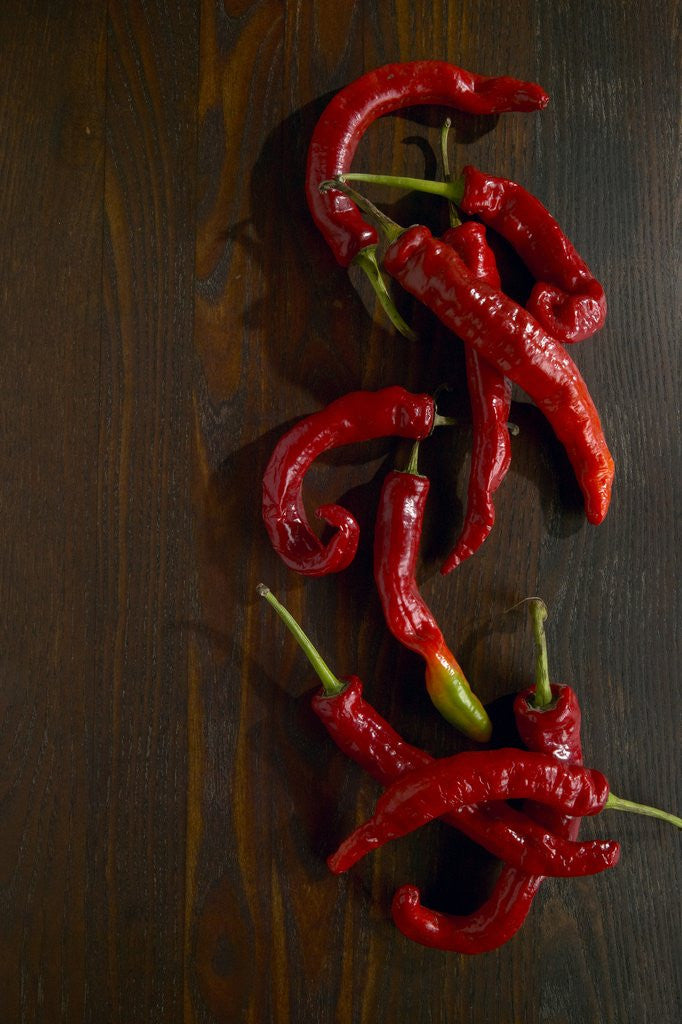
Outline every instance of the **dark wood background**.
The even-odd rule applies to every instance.
[[[7,0],[0,5],[2,182],[0,198],[2,556],[1,561],[0,1018],[14,1022],[460,1022],[676,1021],[680,1019],[680,838],[670,827],[613,813],[585,824],[583,835],[618,837],[624,849],[619,868],[597,878],[546,882],[522,931],[506,948],[474,959],[411,945],[390,923],[390,898],[398,884],[415,880],[437,907],[466,913],[484,898],[495,868],[491,860],[438,823],[368,858],[342,880],[328,874],[323,859],[373,804],[378,788],[335,750],[309,708],[312,672],[254,589],[261,578],[287,601],[338,673],[358,672],[375,704],[407,738],[443,755],[463,745],[425,698],[422,666],[386,634],[370,575],[371,517],[383,476],[401,451],[389,442],[349,449],[321,462],[307,484],[310,503],[342,498],[363,523],[363,541],[355,563],[342,575],[311,581],[287,571],[270,548],[259,516],[259,478],[285,426],[350,389],[400,384],[423,391],[448,380],[462,427],[423,446],[433,488],[419,574],[423,591],[481,696],[504,718],[509,696],[532,676],[533,650],[526,614],[504,611],[525,596],[539,592],[550,606],[549,645],[554,678],[575,684],[583,700],[586,755],[622,795],[679,810],[678,474],[680,470],[678,236],[679,9],[669,2],[382,2]],[[539,80],[553,97],[543,114],[456,120],[455,167],[467,162],[519,180],[546,202],[605,284],[611,309],[605,330],[573,351],[596,399],[618,467],[613,503],[603,527],[587,526],[568,464],[541,415],[518,394],[512,470],[498,497],[497,529],[477,556],[444,580],[437,569],[461,522],[470,435],[460,352],[423,310],[402,303],[423,339],[413,346],[390,331],[361,283],[336,265],[306,213],[302,174],[311,129],[332,92],[374,65],[416,58],[445,58],[477,71]],[[441,112],[421,110],[375,124],[358,152],[356,166],[434,175]],[[398,219],[444,226],[443,205],[392,194],[386,208]]]

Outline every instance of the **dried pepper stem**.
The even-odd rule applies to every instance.
[[[644,816],[650,816],[666,822],[682,830],[682,818],[655,807],[634,802],[627,799],[618,797],[611,791],[605,805],[605,809],[615,810],[638,814]]]
[[[363,182],[412,191],[417,191],[442,197],[458,205],[463,198],[465,187],[464,177],[460,177],[451,181],[441,182],[399,175],[400,176],[355,172],[347,172],[334,179],[334,188],[349,181],[356,181]],[[350,196],[356,201],[355,196]]]
[[[372,245],[360,250],[353,259],[353,264],[361,269],[367,277],[379,301],[382,308],[397,331],[411,341],[417,341],[417,335],[400,314],[388,290],[384,279],[379,268],[377,254],[377,245]]]
[[[413,445],[408,462],[404,470],[405,473],[418,476],[423,474],[419,474],[418,464],[419,446],[420,442],[418,441]]]
[[[546,606],[541,599],[535,597],[529,599],[529,604],[533,627],[533,632],[536,648],[535,690],[534,695],[534,707],[539,708],[546,708],[551,704],[553,699],[549,675],[546,637],[543,624],[548,614]]]
[[[445,182],[450,182],[450,169],[448,149],[448,143],[449,133],[451,126],[451,119],[447,118],[442,126],[440,138],[443,173]],[[452,200],[448,200],[449,223],[451,228],[457,227],[461,225],[461,221],[457,213],[456,206]]]
[[[256,588],[259,595],[269,603],[294,637],[320,679],[325,695],[332,697],[342,693],[347,684],[336,677],[298,623],[284,605],[282,605],[268,587],[260,582]]]

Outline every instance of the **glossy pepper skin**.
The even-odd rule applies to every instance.
[[[557,437],[564,446],[583,493],[587,520],[596,525],[605,517],[610,500],[614,469],[613,461],[605,440],[597,411],[578,368],[563,347],[538,324],[528,312],[499,291],[474,278],[455,251],[432,236],[427,228],[419,226],[406,230],[386,250],[383,267],[408,291],[431,309],[445,325],[502,373],[525,390],[548,419]]]
[[[543,874],[526,873],[506,862],[500,873],[490,896],[477,911],[465,916],[448,915],[425,907],[421,904],[419,889],[410,885],[402,886],[395,894],[392,905],[392,915],[397,926],[410,940],[435,948],[469,954],[477,954],[498,948],[512,938],[523,924],[543,880]],[[551,756],[563,764],[582,765],[582,751],[580,737],[581,714],[577,696],[570,687],[552,684],[553,703],[548,709],[536,709],[531,702],[534,686],[516,695],[514,706],[516,724],[523,741],[528,748]],[[539,803],[526,803],[524,812],[566,839],[575,840],[579,830],[579,817],[564,815]],[[619,844],[614,844],[614,865],[619,857]]]
[[[426,664],[426,686],[432,702],[449,722],[473,739],[485,742],[490,738],[492,727],[488,716],[477,697],[473,694],[462,670],[447,645],[441,631],[418,589],[415,572],[426,502],[430,486],[428,478],[412,472],[393,471],[385,479],[380,496],[375,529],[374,550],[374,575],[386,622],[394,637],[409,649],[422,656]]]
[[[576,342],[590,337],[604,325],[607,309],[603,287],[594,277],[556,221],[537,198],[513,181],[485,174],[469,165],[462,170],[465,185],[460,207],[466,214],[475,215],[505,238],[515,249],[536,280],[526,307],[529,313],[557,340],[564,343]]]
[[[546,874],[572,877],[583,874],[592,874],[612,865],[617,854],[612,843],[599,841],[581,844],[571,843],[561,839],[506,803],[481,805],[468,805],[445,815],[443,819],[494,855],[526,872],[534,865]],[[393,728],[362,696],[362,683],[357,677],[351,676],[345,689],[338,695],[326,696],[323,691],[312,697],[312,708],[339,749],[364,769],[373,778],[385,787],[410,772],[433,763],[434,758],[426,752],[405,742]]]
[[[417,440],[425,439],[434,427],[435,409],[433,398],[425,394],[412,394],[397,385],[374,392],[366,391],[352,392],[334,401],[324,409],[301,420],[279,440],[264,472],[262,496],[262,516],[272,545],[288,567],[304,575],[317,576],[340,571],[348,566],[356,553],[359,537],[359,525],[348,511],[335,504],[324,505],[317,510],[316,515],[338,529],[329,542],[324,545],[310,528],[303,503],[302,489],[306,473],[319,454],[339,446],[386,436],[395,436]]]
[[[462,806],[511,799],[533,799],[568,815],[592,815],[603,809],[609,794],[608,782],[600,772],[573,765],[564,765],[550,755],[522,751],[512,748],[502,748],[497,750],[466,752],[437,760],[400,778],[386,789],[377,802],[374,814],[348,837],[327,861],[334,874],[346,871],[368,853],[393,839],[409,834],[428,822]]]
[[[469,345],[465,345],[465,362],[472,417],[473,441],[465,517],[459,538],[439,571],[445,575],[477,551],[491,531],[495,520],[494,494],[506,475],[511,461],[511,450],[508,423],[511,401],[511,383],[500,371],[486,361]],[[474,278],[500,290],[501,284],[494,253],[487,242],[483,225],[472,220],[446,231],[441,239],[456,251]]]
[[[339,191],[333,190],[323,195],[318,191],[321,183],[349,170],[360,139],[369,126],[379,117],[405,107],[423,105],[441,105],[477,115],[543,109],[550,98],[540,86],[508,77],[488,77],[476,74],[442,61],[416,61],[389,64],[364,74],[335,95],[323,112],[316,126],[309,146],[306,179],[307,200],[314,220],[341,265],[348,266],[361,249],[377,244],[377,230],[364,220],[356,205]]]

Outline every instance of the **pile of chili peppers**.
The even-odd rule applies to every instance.
[[[541,110],[549,96],[537,84],[477,75],[441,61],[425,61],[379,67],[340,91],[324,110],[310,141],[305,193],[314,219],[339,263],[363,268],[392,324],[410,339],[416,336],[397,311],[380,269],[428,307],[463,344],[473,423],[473,448],[465,516],[459,539],[440,570],[446,574],[479,549],[495,523],[493,496],[510,466],[509,417],[512,381],[522,388],[543,412],[566,451],[583,494],[587,521],[599,525],[609,508],[614,467],[596,409],[581,374],[564,346],[591,336],[604,324],[606,305],[603,289],[548,211],[520,185],[466,166],[460,178],[450,180],[446,122],[442,136],[444,182],[350,173],[351,162],[363,133],[376,118],[409,106],[432,104],[476,114]],[[422,906],[419,890],[406,884],[395,895],[392,911],[395,923],[406,936],[425,945],[471,954],[493,949],[510,939],[522,924],[543,877],[590,875],[615,865],[620,854],[616,841],[577,842],[579,818],[606,808],[635,808],[611,793],[603,775],[583,766],[578,698],[570,687],[549,684],[540,604],[532,604],[540,667],[535,686],[515,698],[514,718],[525,749],[479,750],[437,759],[404,741],[363,697],[359,679],[337,680],[284,607],[262,585],[259,589],[297,637],[322,681],[322,689],[312,707],[337,745],[385,788],[372,817],[343,842],[327,862],[334,873],[346,871],[369,851],[441,817],[504,861],[489,900],[471,915],[456,918]],[[491,739],[491,719],[473,691],[417,586],[416,567],[430,480],[418,472],[418,446],[442,423],[433,397],[392,386],[373,392],[353,391],[294,425],[278,442],[264,474],[262,512],[270,541],[290,570],[316,577],[346,569],[355,556],[361,528],[349,511],[334,503],[320,507],[315,514],[334,530],[324,543],[308,522],[303,499],[304,477],[316,458],[333,447],[391,436],[415,442],[408,465],[387,475],[379,500],[374,533],[374,575],[388,629],[406,647],[423,657],[427,692],[441,714],[469,738],[485,743]],[[430,192],[449,200],[450,227],[439,240],[424,225],[402,229],[347,184],[353,179]],[[504,293],[487,229],[510,242],[536,281],[523,307]],[[387,243],[380,264],[377,228]],[[643,811],[681,824],[680,820],[646,807]],[[524,799],[521,811],[511,807],[509,799]],[[458,211],[477,220],[460,221]]]

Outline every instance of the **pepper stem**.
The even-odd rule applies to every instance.
[[[440,137],[441,153],[444,181],[449,182],[451,178],[448,149],[448,141],[450,128],[452,123],[450,118],[447,117],[442,127]],[[457,213],[455,203],[450,199],[448,203],[449,225],[453,228],[461,225],[461,221]]]
[[[412,448],[408,462],[403,471],[407,474],[418,476],[423,475],[419,473],[418,465],[419,447],[420,442],[416,441]]]
[[[348,181],[357,181],[431,194],[445,198],[457,205],[461,202],[465,189],[465,181],[462,176],[452,181],[440,182],[426,179],[378,174],[367,174],[360,172],[350,172],[338,176],[329,186],[345,191],[340,187]],[[357,202],[355,195],[347,194]],[[321,188],[328,183],[324,182]]]
[[[339,176],[333,179],[322,182],[319,187],[319,191],[323,193],[333,190],[337,190],[348,196],[358,207],[362,212],[373,218],[385,235],[388,242],[393,243],[406,230],[392,220],[368,199],[352,187],[346,184],[346,176]]]
[[[382,308],[398,332],[411,341],[417,341],[417,335],[405,321],[396,308],[394,301],[387,288],[385,281],[378,265],[376,245],[370,245],[358,251],[352,262],[362,270],[370,282]]]
[[[547,708],[553,701],[548,666],[548,657],[545,631],[543,625],[548,613],[544,602],[539,598],[530,598],[529,603],[536,649],[535,689],[534,698],[534,707],[539,708]]]
[[[256,589],[259,595],[264,598],[274,609],[294,637],[320,679],[325,695],[332,697],[341,693],[347,685],[334,675],[308,637],[288,610],[277,599],[265,584],[259,583]]]
[[[654,807],[637,803],[617,796],[611,792],[608,797],[604,807],[608,809],[623,811],[653,817],[667,822],[682,830],[682,818]]]

